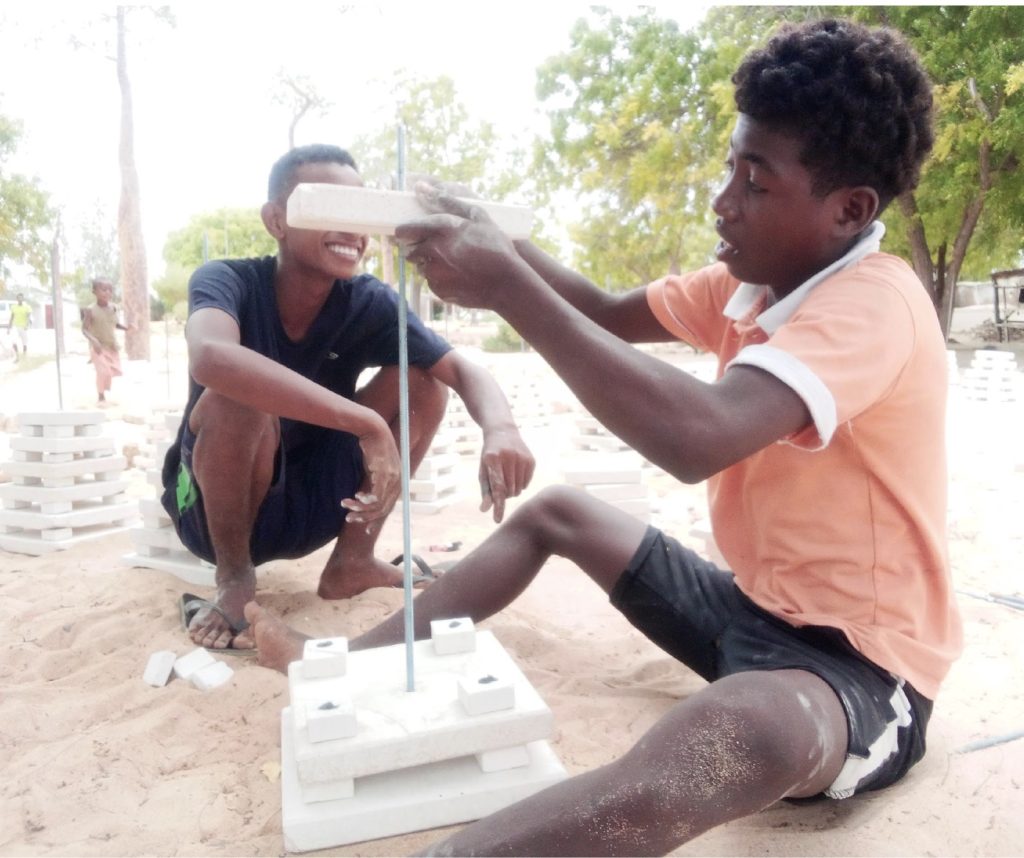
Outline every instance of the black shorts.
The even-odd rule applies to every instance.
[[[842,702],[849,728],[847,764],[826,795],[837,798],[887,786],[902,777],[924,754],[926,729],[933,703],[909,685],[859,654],[839,629],[819,626],[795,627],[760,608],[737,588],[732,574],[719,569],[655,528],[649,528],[633,558],[609,596],[611,601],[643,635],[709,681],[740,672],[754,670],[799,669],[814,673],[830,685]]]
[[[315,441],[285,453],[284,446],[278,448],[272,484],[258,512],[250,543],[250,550],[254,566],[272,560],[303,557],[338,537],[347,512],[340,505],[341,501],[354,495],[365,477],[362,455],[355,435],[325,429],[315,434]],[[162,504],[174,523],[182,543],[195,555],[211,563],[216,563],[202,494],[193,476],[192,459],[196,437],[186,424],[183,428],[180,447],[180,463],[174,479],[163,488]]]

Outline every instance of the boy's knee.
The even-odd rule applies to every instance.
[[[203,392],[189,416],[189,428],[197,435],[203,433],[209,436],[211,432],[233,437],[260,437],[273,428],[276,432],[277,417],[252,408],[214,391],[208,389]]]
[[[442,415],[447,407],[449,393],[447,386],[424,370],[417,368],[410,368],[408,376],[410,405],[412,410],[425,409],[432,411],[439,411]]]

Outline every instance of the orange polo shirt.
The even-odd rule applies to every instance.
[[[742,591],[761,607],[797,626],[811,624],[839,628],[859,652],[932,698],[962,647],[962,635],[949,572],[945,532],[947,479],[945,441],[947,377],[945,346],[930,299],[910,267],[897,257],[873,251],[765,309],[766,289],[739,283],[720,263],[686,275],[665,277],[647,287],[648,302],[659,321],[670,333],[719,356],[719,378],[733,363],[758,367],[785,382],[805,401],[814,422],[797,435],[774,443],[708,480],[710,510],[715,538]]]

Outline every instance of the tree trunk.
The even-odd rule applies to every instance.
[[[149,360],[150,354],[149,296],[145,248],[141,222],[139,182],[134,160],[132,99],[125,48],[125,21],[126,7],[120,5],[117,9],[117,73],[121,94],[121,112],[119,162],[121,175],[121,191],[118,216],[118,233],[121,263],[121,285],[126,321],[129,327],[125,339],[127,358]]]
[[[908,223],[907,236],[911,251],[911,262],[915,271],[931,298],[938,312],[939,305],[934,266],[932,262],[925,231],[915,196],[912,192],[907,192],[898,197],[898,204]]]
[[[944,289],[939,317],[943,327],[943,333],[948,338],[955,306],[956,284],[970,243],[984,209],[986,194],[992,188],[993,180],[990,158],[992,145],[989,140],[985,139],[980,143],[979,160],[978,191],[965,207],[943,279]]]

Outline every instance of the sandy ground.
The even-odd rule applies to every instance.
[[[227,659],[236,672],[229,684],[206,694],[181,681],[153,689],[141,681],[149,653],[165,648],[183,654],[192,648],[180,628],[176,603],[181,591],[197,589],[166,573],[130,567],[122,558],[133,548],[128,532],[40,557],[0,552],[0,855],[279,855],[285,852],[281,829],[279,715],[288,698],[285,679],[238,657]],[[1024,852],[1024,739],[1003,741],[1024,729],[1024,612],[979,598],[986,593],[1024,593],[1020,569],[1024,479],[1020,408],[967,401],[954,387],[950,410],[950,552],[965,624],[967,648],[937,699],[926,759],[900,784],[876,795],[799,807],[782,804],[704,835],[676,851],[677,855],[934,855],[999,856]],[[520,601],[487,623],[555,713],[554,748],[571,774],[590,769],[621,754],[671,705],[702,687],[702,681],[647,642],[611,609],[602,593],[566,561],[552,560]],[[401,606],[401,591],[376,589],[344,603],[324,603],[313,594],[324,551],[297,562],[268,564],[260,573],[260,599],[306,633],[354,635]],[[566,457],[573,455],[574,416],[570,399],[534,355],[480,356],[508,386],[530,377],[543,386],[549,407],[544,416],[524,415],[524,433],[539,459],[533,490],[560,480]],[[106,428],[130,454],[141,442],[141,417],[183,394],[180,341],[154,338],[152,360],[117,380]],[[433,563],[459,558],[490,531],[491,520],[476,510],[474,458],[465,456],[460,466],[461,499],[437,514],[412,520],[412,548]],[[683,487],[650,467],[644,477],[654,504],[653,522],[684,540],[706,510],[702,487]],[[0,370],[0,410],[10,433],[14,413],[57,408],[56,371],[51,362],[29,371]],[[79,351],[62,360],[63,407],[92,408],[91,369]],[[333,855],[400,855],[423,848],[442,833],[431,831],[328,850]],[[380,554],[398,554],[403,545],[398,517],[388,522]],[[130,468],[134,496],[153,496],[142,469]],[[458,540],[464,548],[452,553],[431,552],[428,546]],[[674,363],[696,360],[679,347],[663,354]],[[6,437],[0,432],[0,469],[7,458]],[[962,366],[972,344],[960,336]]]

